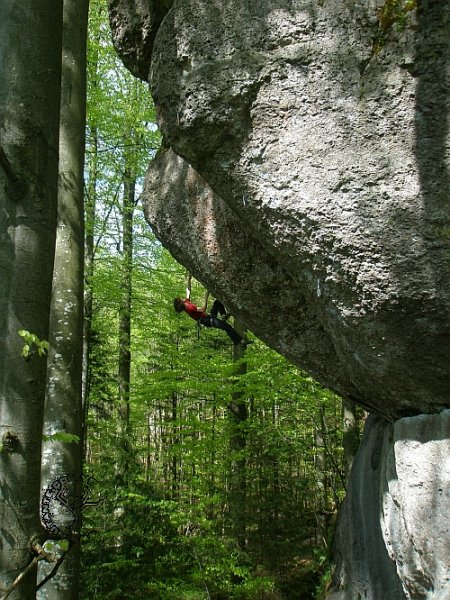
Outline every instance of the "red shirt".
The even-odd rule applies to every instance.
[[[192,318],[197,321],[201,318],[206,317],[207,313],[198,309],[198,307],[188,299],[187,298],[183,300],[185,312]]]

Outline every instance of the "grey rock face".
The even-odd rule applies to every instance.
[[[155,36],[162,21],[172,4],[174,0],[108,0],[110,22],[114,46],[121,57],[125,65],[133,75],[146,81],[148,77],[152,52]]]
[[[276,332],[279,350],[294,361],[299,354],[307,356],[311,370],[318,377],[336,386],[338,380],[337,359],[326,333],[314,313],[315,305],[308,304],[290,271],[282,266],[255,236],[250,235],[240,219],[189,164],[171,150],[167,150],[156,157],[148,171],[145,186],[145,190],[158,190],[158,194],[143,205],[147,220],[152,223],[166,246],[174,256],[200,278],[210,291],[226,301],[235,316],[243,320],[258,335],[263,338],[269,334],[267,326]],[[316,370],[319,355],[321,360],[321,371]]]
[[[435,410],[450,403],[450,274],[449,167],[447,119],[449,96],[448,68],[450,27],[448,2],[434,2],[416,18],[409,12],[407,25],[401,33],[388,32],[385,46],[375,55],[372,42],[377,33],[377,2],[323,2],[284,0],[207,2],[200,0],[175,1],[156,35],[151,72],[151,84],[165,139],[174,153],[152,164],[145,200],[148,218],[161,238],[203,283],[207,283],[261,338],[326,384],[387,418]],[[166,186],[166,164],[172,160],[171,174],[179,163],[175,153],[184,159],[211,188],[233,226],[233,240],[228,240],[223,230],[212,248],[186,243],[181,231],[197,227],[195,215],[185,215],[186,192],[174,208],[183,181]],[[279,299],[269,283],[264,295],[254,294],[258,272],[243,269],[248,244],[264,249],[271,265],[289,277]],[[233,243],[227,260],[240,266],[240,292],[233,291],[233,279],[213,266],[224,245]],[[259,319],[254,304],[267,303],[269,314]],[[164,206],[172,210],[170,235],[165,226]],[[212,223],[217,219],[212,208],[207,219]],[[207,257],[199,264],[199,252]]]
[[[450,410],[437,415],[425,415],[400,419],[393,425],[377,417],[369,417],[364,436],[353,467],[347,495],[339,519],[336,540],[336,566],[328,600],[355,600],[362,598],[369,600],[445,600],[450,598],[450,440]]]

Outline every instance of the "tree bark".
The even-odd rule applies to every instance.
[[[84,313],[83,336],[82,383],[83,429],[83,438],[84,442],[83,457],[87,455],[87,422],[90,382],[90,370],[89,366],[92,337],[92,321],[93,303],[92,280],[94,272],[94,235],[96,219],[97,189],[97,182],[99,177],[98,126],[98,118],[94,110],[94,114],[88,115],[87,127],[89,134],[88,142],[87,181],[85,199],[85,245],[84,268]],[[91,3],[90,14],[89,41],[93,38],[88,47],[89,60],[87,60],[89,88],[94,96],[99,83],[99,50],[101,34],[99,30],[98,15],[94,12],[97,7],[96,3]]]
[[[91,129],[92,139],[92,143],[90,147],[91,153],[89,158],[88,173],[88,182],[85,203],[85,248],[84,271],[84,305],[83,338],[82,379],[83,435],[84,448],[82,456],[86,456],[88,403],[90,384],[90,372],[89,365],[92,336],[92,321],[93,303],[92,280],[94,272],[94,236],[96,201],[96,184],[98,173],[98,141],[96,128]]]
[[[120,453],[118,469],[118,478],[121,484],[126,486],[129,473],[131,444],[130,435],[130,390],[131,368],[131,309],[132,287],[133,241],[133,216],[135,204],[135,190],[136,180],[127,166],[124,171],[124,183],[122,213],[122,234],[123,238],[122,251],[121,292],[121,299],[119,311],[119,353],[118,376],[119,424],[119,438]]]
[[[23,341],[18,334],[18,330],[26,330],[38,336],[39,340],[47,340],[54,254],[58,179],[58,149],[60,97],[62,16],[62,0],[22,0],[2,0],[0,11],[0,333],[0,437],[3,441],[0,456],[0,586],[7,589],[34,559],[31,545],[34,538],[42,536],[39,510],[41,446],[46,373],[46,360],[32,347],[32,355],[26,361],[21,355]],[[24,600],[35,598],[36,570],[34,566],[9,598]]]
[[[228,407],[231,426],[230,442],[232,455],[230,469],[230,514],[233,531],[240,547],[244,547],[246,543],[246,498],[247,494],[246,465],[246,458],[245,454],[247,439],[245,424],[248,418],[248,407],[241,389],[232,393],[232,400]],[[239,344],[233,346],[233,360],[235,364],[234,373],[238,384],[239,378],[247,372],[247,363],[243,360],[245,355],[245,347]],[[245,335],[245,328],[235,321],[234,326],[240,335]]]
[[[326,545],[327,541],[327,528],[328,496],[327,467],[325,439],[326,434],[325,427],[325,405],[321,404],[318,411],[315,434],[315,465],[317,492],[317,500],[315,509],[316,513],[316,521],[317,525],[316,538],[319,545]]]
[[[171,424],[171,446],[172,452],[170,472],[171,472],[171,477],[172,499],[177,499],[179,490],[179,463],[177,454],[174,450],[179,444],[179,439],[177,422],[178,416],[178,397],[176,391],[173,391],[171,398],[171,414],[170,418]]]
[[[347,481],[349,477],[352,465],[358,449],[360,440],[360,434],[355,402],[343,400],[342,404],[343,410],[343,438],[344,460],[344,464]]]
[[[81,496],[82,454],[82,404],[83,287],[84,224],[83,205],[84,183],[83,174],[84,160],[86,108],[86,44],[88,9],[88,0],[64,0],[59,162],[58,216],[49,337],[50,346],[47,369],[47,384],[44,420],[44,434],[49,435],[62,431],[77,435],[80,439],[79,443],[54,442],[45,446],[42,458],[42,489],[48,487],[57,476],[68,475],[73,479],[73,498]],[[74,503],[75,517],[74,544],[55,575],[38,593],[38,597],[47,600],[76,600],[79,591],[80,545],[77,537],[81,520],[79,503]],[[54,566],[40,561],[39,580],[43,579]]]

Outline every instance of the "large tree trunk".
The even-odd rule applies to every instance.
[[[61,104],[58,209],[58,217],[49,338],[50,345],[47,375],[47,385],[44,421],[44,433],[48,435],[63,431],[77,435],[81,440],[76,444],[56,442],[45,446],[42,458],[42,486],[45,490],[57,476],[68,475],[73,478],[74,496],[80,496],[82,466],[81,419],[83,320],[83,257],[84,251],[83,180],[86,103],[86,43],[88,8],[88,0],[64,0]],[[78,596],[80,559],[79,528],[81,519],[79,503],[74,503],[75,517],[75,527],[71,533],[74,544],[55,576],[45,586],[37,597],[49,600],[75,600]],[[48,573],[51,567],[41,563],[39,574],[40,581]]]
[[[19,330],[26,330],[47,341],[55,240],[58,170],[58,142],[60,103],[62,0],[22,0],[2,0],[0,11],[0,313],[0,419],[2,450],[0,454],[0,586],[8,589],[33,559],[33,539],[41,536],[39,507],[41,446],[47,360],[36,352],[36,344],[31,345],[32,354],[27,361],[21,355],[24,342],[18,334]],[[36,571],[33,566],[9,599],[35,599]]]

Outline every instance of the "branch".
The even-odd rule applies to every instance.
[[[67,550],[60,555],[53,568],[51,572],[41,581],[37,584],[36,591],[37,591],[47,583],[51,579],[56,575],[60,567],[73,545],[73,540],[69,540],[69,546]]]
[[[40,559],[38,556],[35,556],[29,564],[18,576],[14,581],[10,587],[6,591],[5,595],[2,596],[0,600],[6,600],[10,595],[18,586],[31,570],[36,566]]]
[[[44,550],[42,546],[35,541],[32,545],[32,549],[36,554],[28,565],[17,577],[12,584],[8,589],[4,590],[6,592],[0,599],[1,600],[6,600],[10,595],[18,586],[23,580],[37,565],[39,561],[44,560],[48,562],[56,562],[56,556],[54,553],[50,553]]]

